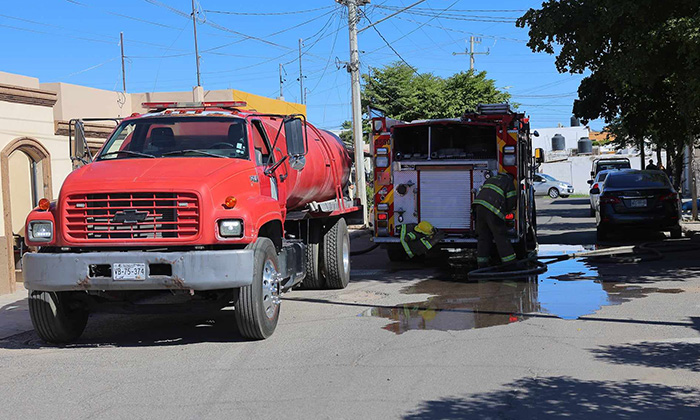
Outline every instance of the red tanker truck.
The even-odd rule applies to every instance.
[[[274,332],[280,315],[280,295],[294,287],[343,289],[349,282],[350,269],[347,219],[362,213],[348,195],[352,159],[338,137],[308,123],[302,115],[270,115],[244,109],[245,102],[193,103],[144,103],[151,111],[122,120],[93,159],[67,176],[55,203],[43,199],[26,219],[26,243],[39,251],[24,255],[24,283],[29,292],[30,315],[37,334],[46,342],[61,343],[73,341],[82,334],[91,311],[151,311],[180,310],[182,305],[211,304],[221,308],[233,305],[239,333],[250,339],[265,339]]]

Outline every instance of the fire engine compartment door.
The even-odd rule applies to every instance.
[[[419,192],[420,220],[429,222],[438,229],[455,230],[471,230],[472,180],[472,170],[420,170],[419,179]]]

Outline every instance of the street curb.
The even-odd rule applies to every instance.
[[[30,319],[28,306],[27,293],[22,284],[18,284],[18,290],[12,294],[0,296],[0,340],[22,333],[33,330],[33,326]]]

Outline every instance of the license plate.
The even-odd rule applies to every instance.
[[[146,267],[145,263],[113,263],[112,266],[112,278],[115,280],[145,280],[146,272]]]
[[[630,200],[630,207],[636,207],[634,208],[641,207],[646,207],[647,205],[647,200],[645,199],[632,199],[634,200]]]

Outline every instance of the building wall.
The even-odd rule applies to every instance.
[[[57,100],[53,108],[53,118],[57,121],[68,121],[72,119],[87,118],[123,118],[132,114],[132,104],[131,95],[126,95],[121,92],[110,91],[65,83],[40,83],[41,88],[57,93]]]
[[[573,185],[576,194],[588,194],[590,187],[587,181],[591,179],[590,174],[592,166],[593,160],[599,158],[604,158],[604,156],[572,156],[563,158],[561,161],[553,162],[545,162],[540,167],[539,172],[547,174],[561,181],[567,182]],[[641,163],[639,155],[624,155],[607,156],[610,158],[629,158],[633,169],[641,169]]]

